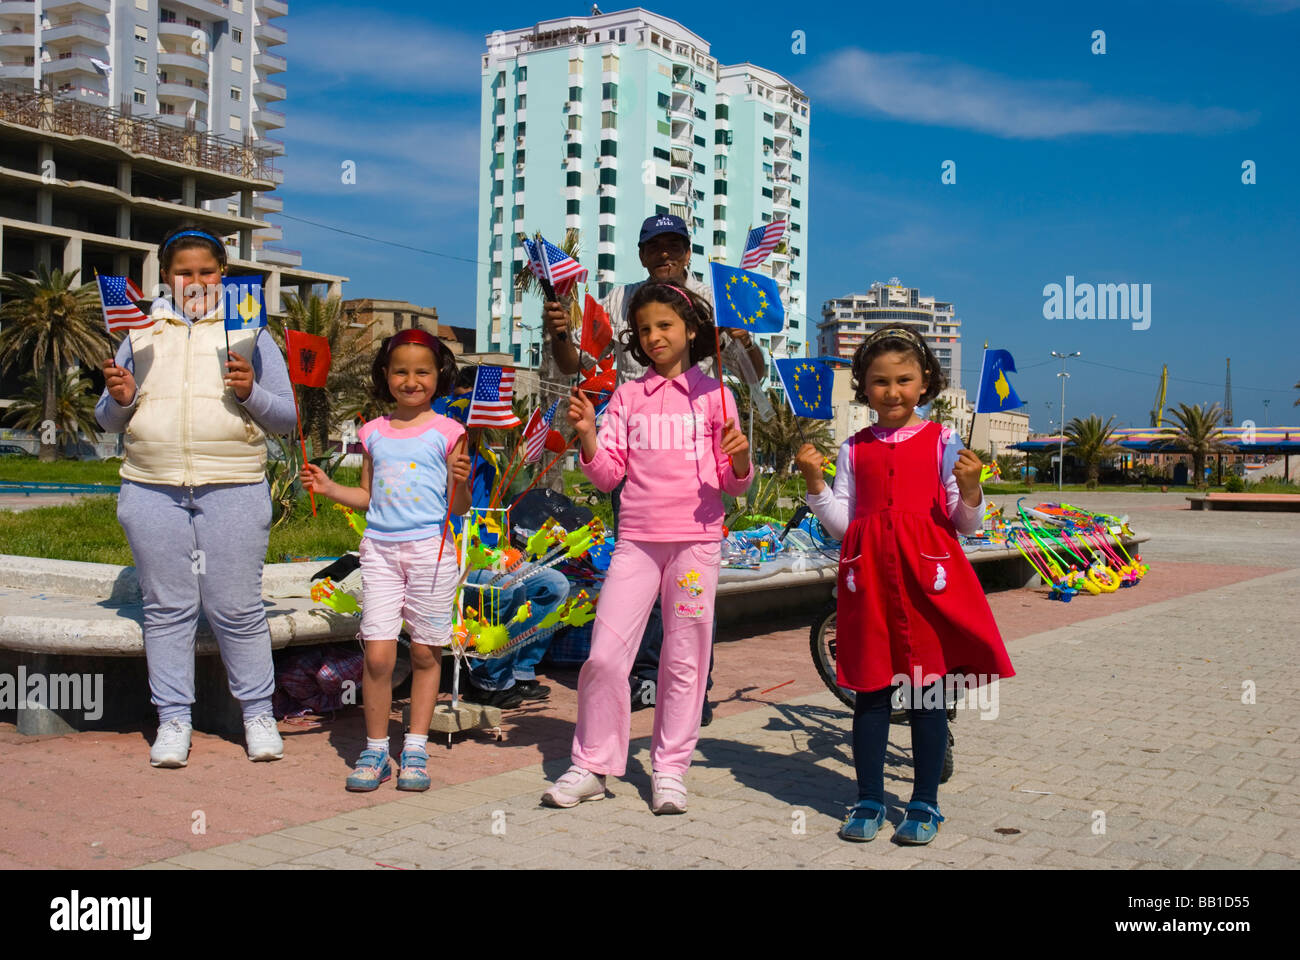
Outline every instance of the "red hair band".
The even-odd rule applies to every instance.
[[[437,356],[442,345],[428,332],[418,328],[410,328],[398,332],[389,340],[389,354],[399,346],[409,344],[421,345],[427,348]]]

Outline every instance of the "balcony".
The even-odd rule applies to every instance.
[[[89,43],[100,46],[106,46],[110,39],[109,29],[87,21],[81,20],[71,20],[52,25],[42,32],[42,41],[48,48],[64,43]]]
[[[283,85],[268,81],[262,81],[257,83],[254,89],[254,95],[269,101],[282,100],[286,99],[287,95],[287,90]]]
[[[254,55],[254,65],[267,74],[287,71],[287,61],[284,57],[266,52],[259,52]]]
[[[78,10],[101,14],[106,16],[110,13],[111,5],[111,0],[44,0],[42,7],[43,14],[48,14],[57,11],[72,12]]]
[[[160,101],[169,102],[187,103],[191,101],[196,101],[204,104],[208,103],[208,94],[201,86],[190,83],[172,82],[158,84],[157,94]]]
[[[94,65],[89,56],[81,54],[62,54],[57,58],[42,64],[42,75],[46,77],[52,77],[70,74],[84,74],[94,76],[103,76]]]
[[[283,198],[274,195],[260,192],[254,195],[253,202],[253,209],[257,211],[272,212],[279,212],[283,210]]]
[[[282,156],[285,152],[285,143],[281,140],[270,138],[263,138],[256,141],[256,146],[265,149],[269,155]]]
[[[33,17],[35,12],[35,6],[32,0],[3,0],[0,4],[0,16]]]
[[[268,224],[266,227],[258,229],[256,235],[263,240],[279,240],[283,239],[283,230],[281,226],[277,224]]]
[[[256,0],[256,8],[259,13],[263,13],[268,17],[273,17],[284,16],[288,14],[288,4],[282,0]]]
[[[171,114],[159,114],[156,119],[163,124],[185,130],[190,130],[193,122],[193,130],[200,131],[205,130],[205,123],[185,113],[173,113]]]
[[[23,32],[17,31],[0,32],[0,49],[23,49],[29,52],[34,48],[34,33],[30,31]]]
[[[192,14],[201,19],[219,22],[230,20],[229,0],[169,0],[164,5],[169,9],[180,14],[180,20],[187,14]]]
[[[267,45],[283,44],[287,42],[287,34],[285,30],[265,22],[256,25],[254,29],[254,35],[258,40]]]
[[[157,25],[157,33],[160,38],[172,38],[182,42],[187,48],[194,39],[192,35],[193,31],[197,29],[186,24],[182,21],[160,21]]]
[[[302,255],[300,251],[265,244],[255,251],[257,262],[265,263],[283,266],[302,266]]]
[[[203,57],[187,52],[160,52],[157,56],[158,66],[169,71],[174,70],[180,70],[189,71],[206,78],[208,74],[208,61]]]
[[[269,128],[283,128],[286,122],[286,118],[284,114],[278,111],[262,109],[256,112],[253,117],[254,122]]]

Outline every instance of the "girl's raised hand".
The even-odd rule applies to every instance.
[[[466,484],[470,476],[471,462],[464,441],[460,441],[447,456],[447,463],[448,469],[454,481],[459,485]]]
[[[568,418],[576,433],[585,439],[594,438],[596,430],[595,425],[595,412],[594,407],[589,398],[575,386],[571,390],[571,398],[567,412]]]
[[[749,454],[749,443],[744,433],[737,429],[733,419],[728,419],[724,425],[720,448],[722,453],[731,459],[733,470],[738,478],[748,474],[750,465]]]
[[[233,389],[236,395],[241,402],[247,401],[252,391],[254,376],[251,365],[239,354],[232,351],[228,354],[227,369],[227,374],[224,380],[225,385]]]
[[[125,368],[117,366],[113,357],[102,362],[102,369],[105,379],[106,387],[110,397],[121,406],[129,406],[135,398],[136,390],[136,383],[131,372]]]
[[[306,463],[303,468],[300,476],[303,488],[310,493],[314,493],[329,497],[334,484],[322,468],[314,464]]]
[[[809,493],[820,493],[824,487],[823,470],[823,457],[812,443],[804,443],[799,449],[795,457],[795,462],[797,467],[803,475]]]
[[[977,505],[982,495],[982,490],[980,480],[983,465],[979,458],[971,450],[963,448],[959,451],[958,458],[954,465],[954,476],[963,499],[972,506]],[[976,503],[971,503],[972,498]]]

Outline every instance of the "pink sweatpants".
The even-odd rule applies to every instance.
[[[664,633],[657,686],[651,757],[655,772],[685,774],[699,735],[701,711],[706,688],[714,614],[714,601],[720,562],[719,542],[654,542],[619,539],[598,601],[591,652],[579,676],[579,709],[572,751],[573,763],[599,774],[624,775],[629,749],[631,704],[628,676],[655,599],[661,598]]]

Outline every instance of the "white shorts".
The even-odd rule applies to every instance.
[[[362,621],[357,637],[363,641],[396,639],[404,620],[413,643],[444,647],[451,642],[453,619],[453,599],[458,576],[455,545],[448,536],[440,566],[438,560],[441,537],[435,536],[424,540],[406,541],[383,541],[364,536],[360,548],[362,587]]]

